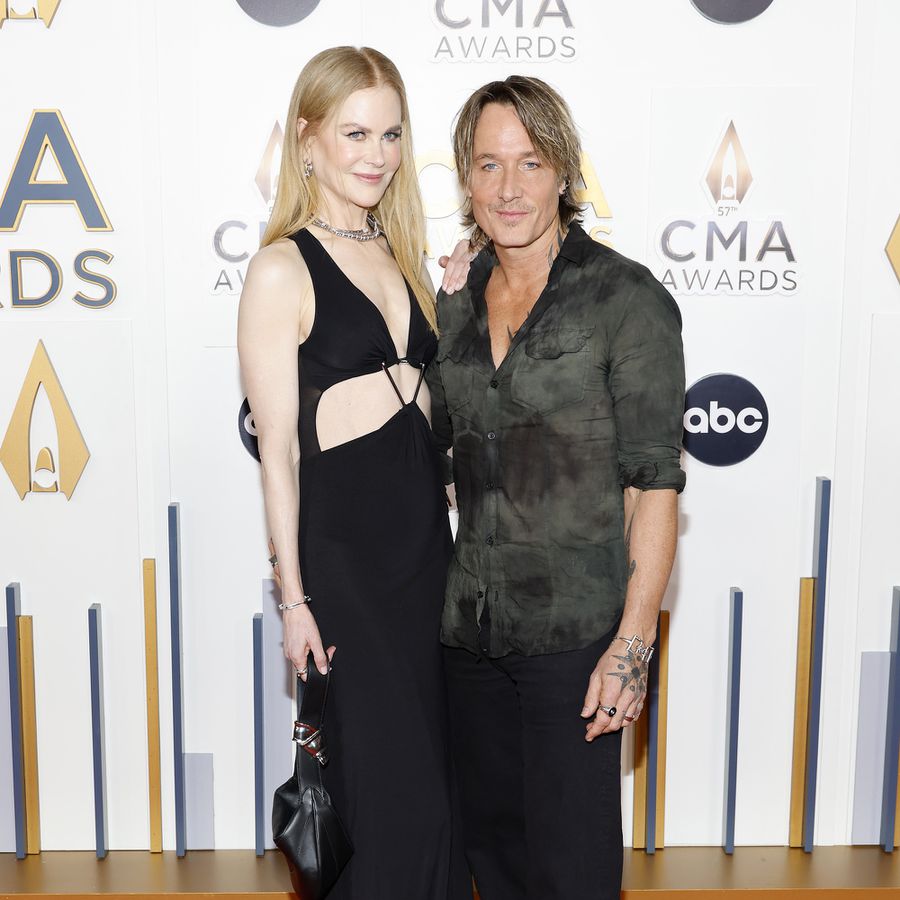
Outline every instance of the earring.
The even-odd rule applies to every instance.
[[[313,173],[313,168],[312,164],[310,160],[306,160],[304,163],[304,174],[307,179],[310,178]]]

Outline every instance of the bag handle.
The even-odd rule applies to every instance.
[[[315,667],[309,666],[306,683],[297,674],[297,717],[294,723],[293,740],[296,744],[295,771],[301,788],[316,779],[321,787],[321,769],[328,761],[323,729],[324,713],[330,678],[330,666],[328,674],[322,675]]]

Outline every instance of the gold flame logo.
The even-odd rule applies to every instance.
[[[280,166],[284,135],[281,125],[276,121],[272,129],[255,177],[255,183],[263,199],[267,206],[273,202],[277,188],[277,183]]]
[[[90,456],[89,452],[43,343],[39,341],[33,356],[0,449],[0,461],[21,499],[29,492],[40,493],[61,491],[69,500]],[[44,446],[38,451],[33,471],[30,432],[35,403],[41,385],[46,392],[56,426],[59,452],[59,467],[57,471],[50,448]],[[50,485],[41,485],[35,477],[39,473],[46,482],[46,473],[51,474]]]
[[[714,207],[724,206],[736,208],[741,204],[749,189],[753,180],[748,161],[733,122],[730,121],[707,173],[705,179]]]
[[[14,20],[35,20],[40,19],[49,28],[60,4],[61,0],[39,0],[29,3],[15,2],[15,0],[0,0],[0,28],[7,19]],[[29,8],[22,12],[22,6]]]
[[[900,217],[898,217],[887,243],[885,251],[896,277],[900,280]]]

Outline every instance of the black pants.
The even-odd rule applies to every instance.
[[[620,784],[621,731],[602,735],[589,744],[584,738],[586,720],[579,717],[589,676],[614,636],[614,630],[599,641],[581,650],[529,657],[513,654],[494,660],[452,647],[443,649],[450,702],[451,740],[459,786],[466,855],[482,900],[619,900],[623,857]]]

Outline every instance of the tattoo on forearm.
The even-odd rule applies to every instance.
[[[629,565],[626,580],[630,580],[634,574],[637,565],[636,560],[632,559]]]

